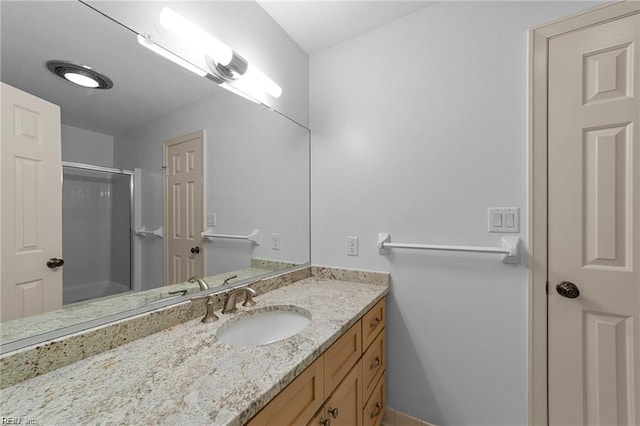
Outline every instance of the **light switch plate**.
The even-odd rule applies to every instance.
[[[208,227],[212,227],[216,226],[217,219],[216,217],[216,213],[212,212],[208,213],[207,214],[207,225]]]
[[[488,232],[493,233],[520,233],[520,224],[519,207],[510,207],[504,208],[488,208]]]

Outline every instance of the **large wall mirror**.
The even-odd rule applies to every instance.
[[[117,318],[182,301],[204,288],[202,283],[186,281],[193,275],[203,277],[207,288],[238,285],[303,265],[310,262],[309,183],[310,131],[281,114],[229,92],[139,45],[136,33],[80,2],[43,2],[3,1],[1,15],[1,82],[61,107],[62,249],[63,266],[59,270],[63,278],[59,307],[45,312],[35,298],[32,306],[29,299],[14,314],[2,316],[1,335],[2,351],[65,331],[73,331],[86,324]],[[46,64],[55,59],[88,66],[110,78],[114,86],[106,90],[80,87],[52,73]],[[4,239],[14,230],[2,229]],[[16,285],[4,279],[1,286]],[[2,269],[13,267],[3,262]]]

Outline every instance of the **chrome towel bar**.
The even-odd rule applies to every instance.
[[[436,245],[426,244],[404,243],[392,243],[390,233],[379,233],[377,247],[380,254],[388,254],[391,248],[412,249],[442,251],[467,252],[498,254],[502,254],[502,260],[504,263],[515,264],[520,263],[520,255],[519,251],[520,239],[517,237],[502,237],[502,247],[465,246],[453,245]]]

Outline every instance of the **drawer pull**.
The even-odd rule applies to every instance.
[[[319,423],[324,426],[330,426],[330,422],[331,423],[329,418],[325,419],[320,419]]]
[[[370,369],[372,370],[379,367],[381,363],[380,359],[377,355],[373,363],[371,364]]]
[[[370,418],[373,419],[379,415],[381,411],[381,407],[379,403],[376,403],[375,408],[375,410],[371,413]]]
[[[328,411],[334,419],[338,417],[339,413],[339,411],[337,407],[336,407],[332,409],[328,408]]]
[[[375,327],[381,322],[379,318],[375,317],[370,323],[370,328],[374,328]]]

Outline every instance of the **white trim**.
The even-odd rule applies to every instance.
[[[546,293],[547,273],[547,116],[547,99],[548,43],[549,39],[574,31],[624,17],[640,11],[640,1],[620,1],[595,8],[533,28],[529,31],[528,96],[528,154],[527,187],[528,215],[529,219],[527,228],[528,260],[528,306],[527,393],[527,424],[532,425],[548,425],[547,376],[547,297]]]

